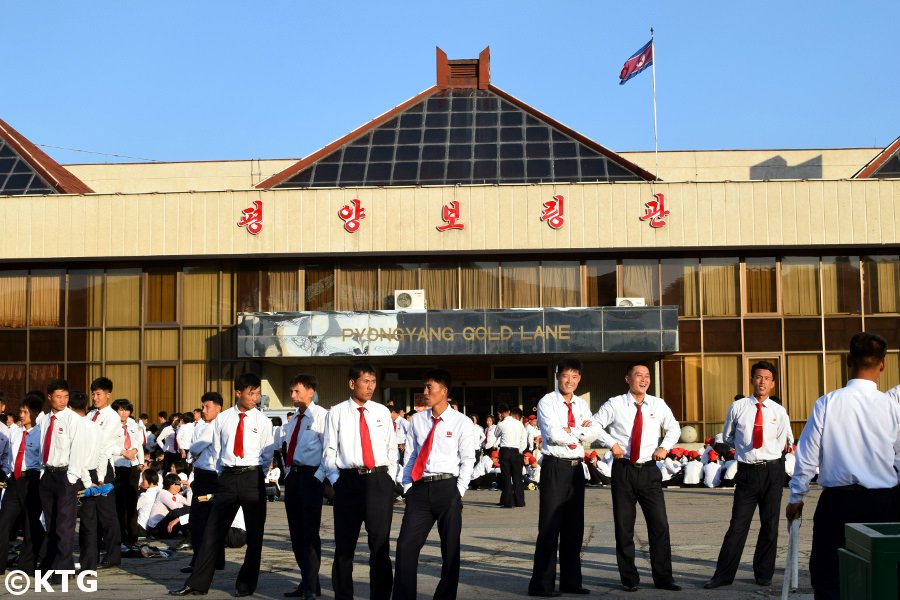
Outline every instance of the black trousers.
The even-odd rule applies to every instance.
[[[839,565],[838,551],[845,543],[844,527],[846,523],[872,523],[897,521],[900,502],[900,487],[885,489],[865,489],[858,485],[836,488],[824,488],[819,499],[813,519],[813,535],[810,562],[810,574],[816,600],[840,599]]]
[[[320,528],[323,502],[324,486],[314,475],[318,467],[300,466],[290,471],[285,481],[284,494],[284,501],[293,553],[301,574],[301,581],[298,589],[308,593],[320,593],[319,574],[321,559],[321,549]]]
[[[225,539],[239,508],[243,509],[247,534],[247,546],[244,559],[236,580],[236,590],[255,592],[259,575],[267,504],[265,494],[264,474],[260,468],[240,472],[230,471],[226,468],[218,478],[218,492],[214,497],[212,509],[204,532],[202,545],[192,574],[186,584],[199,591],[208,591],[215,571],[217,560],[225,543]]]
[[[523,464],[522,454],[515,448],[501,447],[499,451],[499,459],[501,472],[500,479],[501,498],[500,502],[503,506],[510,507],[514,506],[521,507],[525,506],[524,493]]]
[[[621,581],[624,586],[635,586],[641,581],[635,564],[634,527],[636,516],[636,504],[640,505],[647,524],[652,575],[655,586],[673,583],[670,537],[662,485],[662,475],[653,460],[640,467],[633,465],[626,459],[616,459],[612,465],[611,490],[615,530],[617,560]]]
[[[11,476],[7,479],[7,485],[0,510],[0,572],[6,571],[10,538],[20,520],[24,520],[24,537],[16,568],[28,572],[33,572],[38,564],[37,559],[45,537],[44,530],[40,520],[41,513],[39,492],[40,474],[38,470],[24,471],[18,480]]]
[[[549,455],[545,455],[542,462],[539,492],[539,520],[532,575],[529,585],[529,592],[545,593],[554,591],[556,575],[557,551],[559,555],[561,589],[582,588],[581,557],[584,529],[584,506],[585,480],[581,463],[556,459]]]
[[[417,569],[420,552],[433,526],[437,522],[441,543],[441,554],[442,558],[441,577],[433,596],[435,600],[456,600],[460,573],[460,537],[462,526],[462,499],[457,488],[457,477],[425,483],[414,483],[407,494],[405,510],[397,543],[396,558],[396,568],[392,600],[415,600],[417,596]]]
[[[140,472],[136,467],[115,467],[115,504],[122,541],[127,545],[131,546],[135,545],[138,537],[137,524],[137,507],[138,487]]]
[[[335,553],[332,571],[332,579],[336,600],[348,600],[353,598],[353,560],[361,526],[365,524],[370,552],[369,564],[370,600],[387,600],[391,596],[393,577],[389,548],[389,537],[393,513],[393,478],[386,472],[382,472],[360,475],[352,470],[343,470],[334,486],[335,495],[333,508],[334,520]]]
[[[106,552],[106,561],[110,564],[118,566],[121,562],[121,541],[114,491],[106,496],[94,496],[82,499],[79,511],[79,530],[78,534],[80,552],[79,561],[82,569],[95,570],[99,561],[99,553],[102,538],[102,545]],[[110,466],[104,482],[113,482],[112,470]],[[91,476],[95,483],[99,481],[94,470],[90,470]]]
[[[184,506],[170,511],[154,526],[150,528],[147,533],[158,539],[168,539],[183,534],[183,527],[180,522],[174,525],[171,533],[168,529],[168,525],[174,521],[180,521],[181,516],[189,515],[189,507]]]
[[[40,481],[39,490],[42,510],[45,518],[47,532],[44,557],[41,563],[41,570],[74,569],[74,546],[76,515],[76,501],[77,487],[68,481],[67,471],[45,471]]]
[[[163,457],[163,473],[165,474],[169,473],[173,464],[181,460],[181,456],[180,452],[164,452]]]
[[[754,513],[759,509],[760,525],[753,561],[754,577],[761,580],[771,580],[774,575],[781,504],[783,489],[782,485],[784,470],[783,461],[776,461],[760,466],[739,463],[735,481],[735,488],[731,520],[720,550],[714,577],[732,583],[736,574]]]
[[[199,497],[217,493],[217,484],[218,476],[217,472],[196,468],[194,472],[194,480],[192,484],[192,501],[189,513],[189,528],[193,550],[191,566],[196,564],[199,551],[202,547],[205,530],[215,500],[203,502],[199,501]],[[218,551],[218,556],[216,562],[216,569],[224,568],[225,562],[224,545]]]

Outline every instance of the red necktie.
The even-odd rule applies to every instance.
[[[757,409],[753,431],[753,448],[758,449],[762,447],[763,439],[763,410],[762,412],[763,404],[761,403],[757,403]]]
[[[643,426],[642,410],[642,403],[635,403],[637,410],[634,420],[631,437],[630,454],[630,462],[633,464],[637,463],[640,457],[641,445],[641,438]]]
[[[99,410],[96,410],[92,418],[92,422],[96,422],[99,415]]]
[[[368,426],[364,416],[365,407],[357,407],[360,414],[360,421],[359,425],[360,429],[361,446],[364,466],[368,469],[374,469],[375,463],[371,440]]]
[[[571,428],[576,426],[575,418],[574,417],[572,404],[571,402],[567,404],[568,412],[568,427]],[[578,448],[576,444],[569,444],[567,448],[572,449]]]
[[[432,449],[434,435],[437,425],[441,421],[441,417],[432,417],[433,421],[432,427],[418,455],[411,474],[412,481],[417,481],[421,479],[424,473],[426,465]]]
[[[295,427],[292,433],[291,439],[288,446],[287,456],[285,462],[287,467],[293,466],[295,449],[304,414],[300,414],[296,419]]]
[[[239,418],[239,422],[236,429],[233,451],[234,456],[244,458],[243,435],[244,437],[244,420],[247,414],[240,412],[238,414]]]
[[[47,430],[44,441],[43,450],[43,456],[42,458],[45,465],[47,464],[49,458],[51,445],[51,441],[54,429],[56,419],[55,415],[52,415]]]
[[[123,425],[124,437],[124,446],[125,450],[127,450],[131,449],[131,441],[129,433],[127,427],[127,425]]]
[[[14,477],[17,481],[22,473],[23,461],[26,447],[27,437],[27,431],[23,430],[19,449],[16,456],[14,471]]]
[[[173,444],[174,452],[179,453],[179,447],[177,439],[177,429],[173,428]],[[242,433],[243,429],[242,425],[243,421],[242,420],[239,426],[239,429]],[[241,413],[241,418],[243,418],[243,413]]]
[[[146,438],[146,431],[142,426],[142,434],[143,440],[142,445],[146,446],[147,441]]]

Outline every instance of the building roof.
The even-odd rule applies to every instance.
[[[862,179],[871,178],[885,178],[889,177],[893,178],[900,177],[900,137],[898,137],[852,177]]]
[[[75,194],[93,193],[92,189],[50,157],[0,118],[0,195],[50,194],[54,193]]]
[[[490,83],[488,47],[476,59],[450,60],[437,48],[437,84],[258,184],[258,188],[285,188],[506,183],[644,181],[655,180],[651,173],[601,145],[569,128]]]

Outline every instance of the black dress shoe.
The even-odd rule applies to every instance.
[[[181,567],[180,572],[183,573],[188,574],[193,573],[193,567],[191,566]]]
[[[182,588],[177,590],[173,590],[169,591],[169,596],[181,596],[202,595],[206,595],[208,592],[198,590],[186,585]]]
[[[565,587],[567,588],[560,587],[560,593],[571,594],[585,595],[590,594],[590,590],[586,588],[582,587],[575,588],[571,588]]]
[[[755,583],[760,586],[767,587],[771,585],[771,579],[767,579],[755,578]]]
[[[298,588],[292,591],[286,592],[282,595],[285,597],[294,598],[302,598],[305,600],[314,600],[316,596],[312,591],[308,592],[304,592],[299,586]]]
[[[106,561],[101,561],[98,565],[96,569],[97,570],[102,570],[120,566],[117,564],[113,564]]]
[[[656,585],[654,586],[658,589],[672,591],[681,591],[682,587],[673,582],[670,582],[662,584]]]
[[[727,581],[713,577],[708,581],[704,585],[704,589],[713,589],[728,585],[731,585],[732,582]]]
[[[529,596],[542,597],[557,597],[561,596],[561,592],[551,591],[545,592],[543,591],[529,590],[528,593]]]
[[[253,591],[249,589],[238,589],[235,594],[235,597],[244,597],[253,595]]]
[[[624,585],[623,583],[623,587],[624,591],[629,592],[637,592],[639,588],[638,589],[638,585]]]

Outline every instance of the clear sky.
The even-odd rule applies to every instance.
[[[649,39],[649,27],[655,27],[660,150],[704,149],[884,147],[900,134],[897,25],[900,21],[900,2],[774,1],[743,2],[603,1],[331,1],[199,0],[172,2],[3,0],[0,12],[4,50],[0,116],[35,143],[168,161],[303,157],[435,83],[435,45],[452,58],[475,58],[486,45],[491,47],[491,83],[615,151],[653,150],[651,74],[648,70],[621,87],[617,78],[623,62]],[[44,147],[61,163],[116,162],[123,159]]]

